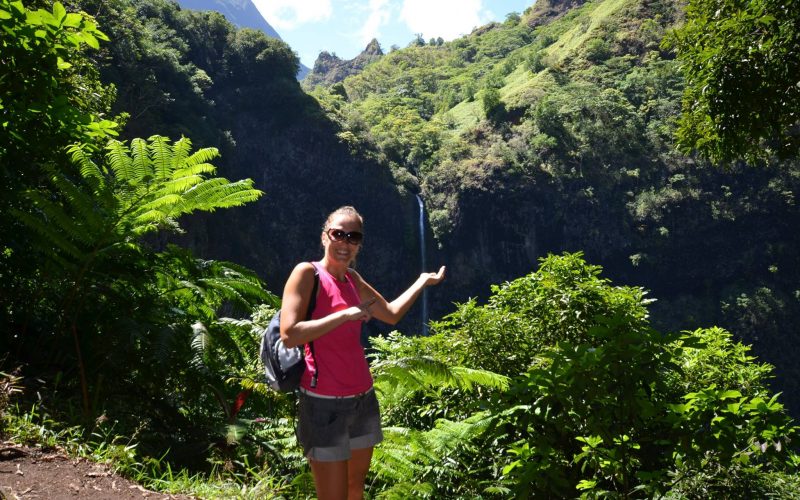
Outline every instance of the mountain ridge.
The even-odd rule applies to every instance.
[[[221,13],[233,24],[241,28],[245,27],[260,30],[269,36],[283,41],[282,37],[269,23],[263,16],[251,0],[177,0],[178,4],[183,8],[194,10],[207,11],[207,10],[214,11]],[[297,80],[302,80],[309,73],[310,69],[301,63],[297,76]]]
[[[348,77],[359,73],[368,65],[380,59],[384,54],[380,44],[374,37],[367,45],[363,51],[354,58],[349,60],[340,59],[337,55],[323,50],[316,60],[312,69],[302,81],[302,86],[307,89],[312,89],[317,85],[329,86],[342,81]]]

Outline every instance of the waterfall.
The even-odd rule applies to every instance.
[[[427,272],[426,252],[425,231],[425,213],[423,200],[418,193],[416,196],[419,207],[419,225],[421,268],[421,272]],[[428,311],[427,288],[423,289],[421,298],[422,304],[421,316],[423,332],[424,336],[428,334]]]

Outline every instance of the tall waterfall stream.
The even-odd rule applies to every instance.
[[[422,198],[417,194],[416,196],[419,207],[419,233],[421,265],[421,272],[427,272],[426,251],[425,228],[425,210]],[[428,298],[427,289],[423,289],[421,300],[421,310],[422,330],[424,335],[428,335]]]

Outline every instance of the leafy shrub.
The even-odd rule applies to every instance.
[[[772,477],[792,485],[799,460],[788,448],[797,431],[776,397],[765,388],[772,367],[756,363],[748,348],[733,341],[729,332],[716,327],[677,334],[663,334],[649,327],[645,293],[641,288],[616,286],[601,276],[601,267],[587,264],[579,253],[543,258],[536,273],[493,288],[493,294],[485,306],[471,300],[433,326],[434,336],[418,339],[392,339],[392,343],[377,343],[383,366],[401,370],[382,387],[393,387],[386,412],[390,422],[404,426],[393,432],[383,456],[393,471],[407,470],[392,477],[384,470],[387,491],[412,491],[447,498],[496,494],[539,497],[693,495],[700,491],[737,492],[741,497],[771,490],[765,478]],[[430,366],[453,366],[485,370],[511,378],[508,391],[484,386],[477,393],[444,388],[433,390],[432,378],[418,374],[408,379],[414,384],[397,382],[422,366],[421,352]]]
[[[608,42],[606,40],[599,38],[595,38],[586,43],[585,49],[585,56],[587,60],[595,63],[599,63],[610,57],[611,53],[611,49]]]

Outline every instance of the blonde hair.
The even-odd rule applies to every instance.
[[[340,215],[344,215],[352,217],[358,220],[359,224],[363,230],[364,225],[363,218],[359,212],[355,208],[351,206],[342,206],[330,213],[326,219],[322,229],[324,233],[330,228],[330,224],[334,218]]]

